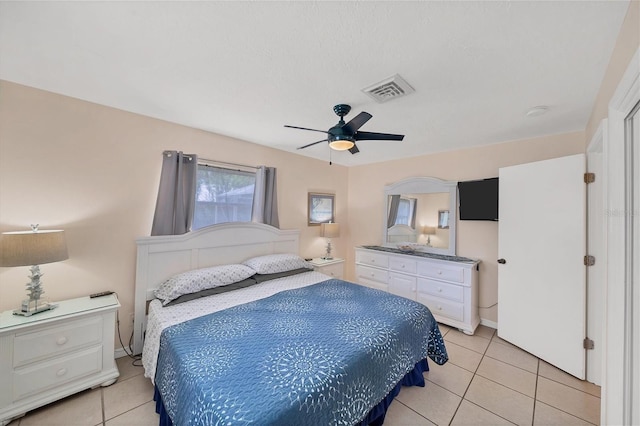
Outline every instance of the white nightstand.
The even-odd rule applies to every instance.
[[[114,294],[91,299],[86,297],[57,302],[57,308],[28,317],[13,315],[12,311],[0,313],[0,375],[2,382],[0,389],[0,425],[4,426],[14,418],[34,409],[83,390],[101,385],[107,386],[115,382],[119,374],[114,357],[115,315],[120,305]]]
[[[344,273],[344,259],[334,258],[330,260],[326,260],[321,258],[315,258],[309,261],[313,266],[315,271],[317,271],[338,279],[343,279]]]

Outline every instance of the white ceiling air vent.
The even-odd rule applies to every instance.
[[[361,90],[372,98],[377,102],[382,103],[407,95],[416,91],[399,75],[397,74],[378,83]]]

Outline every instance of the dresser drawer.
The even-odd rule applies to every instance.
[[[422,303],[428,307],[434,315],[449,318],[458,321],[464,321],[464,306],[463,304],[418,293],[417,297],[418,302]]]
[[[368,265],[375,266],[383,268],[388,268],[389,264],[389,257],[385,255],[381,254],[360,251],[356,251],[356,263],[360,263]]]
[[[450,284],[445,282],[422,278],[418,279],[417,291],[420,293],[424,293],[430,295],[455,301],[460,302],[464,302],[464,287],[454,284]]]
[[[389,269],[393,271],[403,272],[410,274],[416,274],[417,261],[403,258],[399,258],[391,257],[389,260]]]
[[[389,282],[388,291],[393,294],[407,298],[415,301],[416,295],[416,277],[414,276],[391,272],[389,276]]]
[[[418,264],[418,275],[430,278],[462,283],[464,282],[464,269],[461,267],[449,266],[433,263],[422,262]]]
[[[25,397],[48,389],[84,376],[99,372],[102,368],[102,346],[97,346],[79,352],[75,352],[66,356],[35,364],[14,371],[14,400],[18,400]]]
[[[361,265],[356,265],[356,274],[358,279],[363,278],[369,280],[376,281],[382,283],[387,284],[389,279],[389,274],[387,270],[378,269],[365,266]]]
[[[75,350],[102,342],[102,317],[97,316],[81,321],[74,321],[64,325],[43,329],[39,331],[21,334],[17,334],[14,340],[13,363],[14,367],[18,367],[35,361]]]

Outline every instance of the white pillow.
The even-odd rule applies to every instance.
[[[278,273],[303,268],[313,269],[313,266],[308,262],[296,255],[292,254],[273,254],[264,256],[254,257],[242,263],[251,268],[256,272],[260,274],[267,274]]]
[[[188,271],[175,275],[164,282],[154,292],[156,298],[160,299],[164,305],[177,298],[183,295],[197,292],[208,289],[226,285],[241,281],[254,275],[255,271],[247,266],[239,264],[229,264]]]

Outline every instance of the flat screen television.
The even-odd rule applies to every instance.
[[[498,191],[499,183],[497,177],[480,180],[458,182],[459,216],[459,220],[473,220],[498,221]]]

